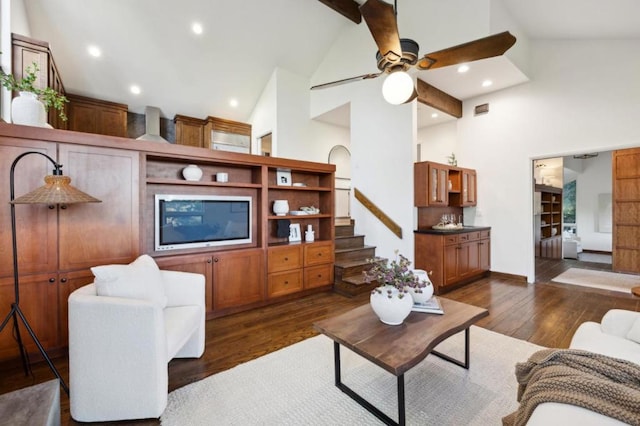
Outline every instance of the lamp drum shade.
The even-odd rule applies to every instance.
[[[45,185],[42,186],[26,194],[11,201],[10,204],[65,204],[95,202],[102,202],[70,185],[71,180],[70,177],[62,175],[47,175],[44,179]]]

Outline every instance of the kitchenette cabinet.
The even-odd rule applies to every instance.
[[[471,281],[487,274],[490,270],[490,227],[465,227],[464,229],[453,231],[440,231],[436,230],[416,231],[415,236],[415,267],[427,271],[434,286],[435,293],[440,294],[458,286]]]

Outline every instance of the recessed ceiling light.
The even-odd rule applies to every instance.
[[[93,46],[93,45],[88,47],[88,52],[91,56],[96,57],[96,58],[101,56],[101,51],[97,46]]]
[[[200,23],[196,22],[195,21],[192,25],[192,30],[194,33],[199,35],[203,33],[203,27]]]
[[[239,103],[237,99],[230,99],[229,104],[230,106],[235,108],[236,107],[240,104]]]
[[[438,118],[438,114],[436,113],[432,113],[431,116],[431,118],[436,119],[434,118]]]
[[[494,83],[490,80],[484,80],[482,83],[482,87],[488,87],[492,85]]]
[[[460,73],[466,73],[470,69],[468,65],[464,64],[463,64],[459,66],[457,70]]]
[[[136,85],[132,85],[130,88],[131,93],[135,94],[137,95],[141,93],[141,91],[140,87]]]

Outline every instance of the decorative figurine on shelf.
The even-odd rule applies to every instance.
[[[314,232],[312,228],[312,225],[308,225],[307,229],[305,233],[305,241],[308,242],[313,242],[314,240]]]
[[[457,160],[455,156],[455,153],[451,152],[453,153],[449,156],[447,156],[448,162],[449,165],[453,166],[457,166]]]

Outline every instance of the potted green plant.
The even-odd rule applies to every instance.
[[[43,117],[41,112],[33,112],[38,118],[29,117],[24,119],[19,112],[17,118],[14,109],[14,104],[19,97],[14,98],[12,102],[12,121],[17,124],[39,125],[42,126],[46,125],[46,111],[52,107],[58,111],[60,118],[64,121],[68,120],[64,111],[64,104],[68,102],[67,98],[49,87],[41,89],[34,86],[39,68],[35,62],[26,68],[22,79],[16,80],[12,74],[0,73],[0,84],[8,90],[20,92],[20,96],[30,97],[41,103],[45,113]],[[34,104],[32,99],[17,101],[22,109],[29,108],[40,108]]]

